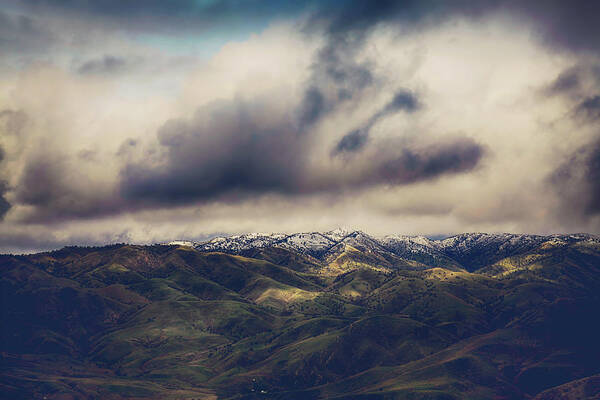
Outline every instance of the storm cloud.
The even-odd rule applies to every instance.
[[[419,109],[421,106],[415,95],[409,91],[401,90],[396,93],[394,97],[385,107],[374,114],[367,120],[363,126],[350,132],[343,136],[332,151],[332,157],[341,153],[351,153],[361,150],[366,144],[368,140],[371,128],[380,120],[401,110],[411,113]]]
[[[563,71],[546,90],[552,96],[562,96],[572,110],[567,114],[578,123],[577,128],[572,137],[576,139],[581,137],[585,143],[563,156],[561,161],[557,167],[553,169],[548,178],[551,187],[558,200],[559,205],[557,211],[560,219],[572,221],[585,221],[600,214],[600,97],[600,68],[597,62],[583,62],[575,66]]]
[[[8,191],[8,182],[0,180],[0,220],[2,220],[12,205],[6,200],[5,195]],[[2,162],[5,156],[5,153],[2,147],[0,147],[0,169],[2,165]]]
[[[561,212],[565,215],[571,218],[586,218],[600,214],[600,140],[579,149],[569,156],[552,174],[549,178],[558,194],[561,201]]]
[[[23,222],[30,223],[40,223],[57,222],[74,219],[85,219],[104,216],[127,211],[128,205],[121,201],[111,188],[104,185],[100,182],[95,182],[89,179],[81,165],[72,157],[61,154],[38,154],[33,158],[29,159],[23,171],[14,194],[15,199],[18,204],[31,207],[33,211],[23,218]]]
[[[577,67],[572,67],[560,73],[560,74],[545,90],[546,95],[556,95],[563,94],[571,92],[576,91],[581,88],[582,80],[582,72],[581,68],[576,66]]]
[[[350,37],[346,35],[339,35],[335,37],[329,37],[325,45],[319,50],[311,67],[312,73],[306,88],[302,104],[300,124],[301,129],[309,129],[323,117],[329,113],[334,111],[342,104],[350,101],[360,95],[362,91],[370,87],[375,83],[375,78],[367,61],[360,61],[356,59],[363,44],[362,36]]]
[[[158,132],[159,152],[165,156],[154,165],[142,162],[128,164],[122,171],[121,191],[128,201],[153,204],[185,204],[215,200],[238,201],[251,195],[274,193],[286,195],[297,195],[355,190],[382,184],[406,184],[430,179],[446,174],[466,172],[475,167],[485,152],[472,140],[458,137],[444,144],[397,143],[373,148],[374,153],[356,161],[356,165],[312,165],[310,159],[312,136],[296,128],[299,123],[293,118],[294,112],[273,113],[275,106],[267,103],[235,101],[213,103],[197,111],[192,120],[170,120]],[[386,115],[402,109],[413,111],[417,106],[416,100],[407,92],[400,92],[382,110],[371,117],[372,123]]]
[[[600,95],[594,95],[596,96],[589,97],[585,99],[578,104],[576,108],[576,113],[584,117],[589,120],[595,121],[600,119]]]
[[[533,26],[535,30],[546,44],[571,51],[600,51],[600,44],[596,39],[600,34],[600,29],[595,18],[600,12],[600,4],[584,0],[565,1],[557,0],[524,2],[516,0],[483,0],[474,2],[469,0],[433,1],[424,2],[413,0],[395,1],[391,0],[372,2],[367,0],[353,1],[351,6],[342,2],[329,4],[323,7],[320,13],[314,16],[315,21],[325,23],[332,34],[364,32],[381,23],[401,23],[409,30],[424,24],[429,25],[458,16],[470,18],[481,18],[491,14],[504,12]]]

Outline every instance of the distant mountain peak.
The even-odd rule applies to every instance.
[[[324,235],[333,240],[341,240],[346,237],[350,235],[354,232],[356,232],[356,231],[343,227],[339,227],[335,229],[327,232],[322,233],[324,234]]]
[[[344,236],[356,231],[346,228],[348,227],[339,227],[335,229],[325,233],[329,234]]]
[[[369,253],[398,257],[404,260],[432,265],[449,265],[473,271],[488,264],[490,260],[495,261],[525,251],[531,250],[550,240],[571,242],[585,240],[598,240],[597,237],[587,234],[551,235],[547,236],[523,234],[499,233],[464,233],[436,240],[421,236],[414,236],[395,234],[380,238],[376,238],[358,230],[350,230],[345,227],[325,232],[306,232],[290,234],[278,233],[251,233],[222,237],[217,237],[207,241],[194,243],[185,241],[176,241],[171,244],[192,246],[201,251],[211,251],[241,254],[267,248],[278,248],[322,259],[329,259],[350,246]]]

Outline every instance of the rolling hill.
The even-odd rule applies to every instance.
[[[0,397],[10,399],[459,399],[563,399],[600,398],[600,318],[600,238],[588,234],[543,236],[503,234],[462,234],[441,240],[395,235],[377,239],[364,233],[339,230],[325,233],[255,234],[217,238],[202,243],[184,242],[147,246],[123,244],[100,247],[67,247],[57,251],[28,255],[0,255],[2,305]]]

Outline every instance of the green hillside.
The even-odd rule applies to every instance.
[[[209,399],[563,399],[600,398],[600,317],[600,246],[591,242],[557,243],[550,241],[506,258],[491,257],[489,263],[471,273],[452,264],[447,268],[348,246],[325,260],[281,248],[256,249],[240,255],[200,251],[190,247],[117,245],[100,248],[69,247],[58,251],[24,256],[0,255],[2,307],[0,398],[13,399]]]

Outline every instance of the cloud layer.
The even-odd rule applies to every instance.
[[[0,137],[0,245],[5,251],[44,248],[70,243],[98,243],[121,240],[147,242],[241,231],[326,229],[344,225],[379,233],[440,234],[472,230],[536,232],[573,231],[600,232],[600,64],[599,29],[593,17],[600,9],[589,2],[548,1],[543,4],[505,0],[465,1],[419,1],[305,1],[283,6],[278,3],[250,2],[235,8],[236,2],[149,2],[143,8],[120,2],[34,1],[8,3],[0,12]]]

